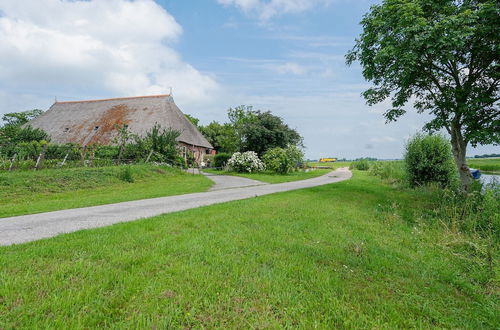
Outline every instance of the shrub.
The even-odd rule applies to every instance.
[[[440,135],[431,135],[417,134],[407,142],[404,160],[408,183],[413,187],[431,183],[436,183],[443,187],[449,187],[456,179],[456,170],[452,154],[450,142],[444,137]]]
[[[378,177],[384,180],[386,180],[392,183],[403,183],[405,180],[405,173],[403,163],[399,161],[378,161],[373,163],[372,163],[369,170],[370,174]]]
[[[103,145],[98,145],[100,146],[96,146],[95,153],[95,158],[106,159],[117,159],[119,155],[120,148],[119,146]]]
[[[122,168],[122,169],[118,174],[118,178],[123,181],[131,183],[135,181],[134,180],[132,170],[129,166],[126,166]]]
[[[219,153],[214,156],[214,161],[213,163],[214,167],[219,168],[224,168],[227,164],[228,160],[231,158],[231,154],[227,153]]]
[[[351,163],[350,168],[351,169],[355,169],[363,171],[365,171],[369,170],[370,166],[370,164],[368,160],[366,159],[361,159]]]
[[[280,174],[286,174],[295,169],[301,166],[303,155],[301,150],[294,146],[291,146],[285,149],[281,148],[274,148],[269,150],[264,154],[263,159],[266,169],[274,172]]]
[[[243,153],[238,152],[234,153],[230,159],[228,160],[227,165],[229,169],[238,172],[244,172],[248,173],[257,172],[264,170],[265,166],[254,151],[248,151]]]

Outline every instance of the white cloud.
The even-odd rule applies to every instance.
[[[182,28],[168,12],[152,0],[101,0],[79,1],[47,0],[28,0],[18,1],[0,0],[0,89],[14,91],[22,89],[51,94],[79,91],[83,95],[96,95],[117,96],[165,93],[172,87],[176,96],[187,98],[194,102],[206,100],[218,86],[214,79],[198,71],[182,59],[172,46],[182,34]]]
[[[300,13],[311,9],[318,6],[331,4],[332,0],[260,0],[216,0],[219,4],[227,6],[235,6],[248,14],[256,14],[261,20],[265,21],[275,16],[286,14]]]
[[[276,65],[271,68],[272,69],[278,73],[283,74],[303,75],[303,74],[307,73],[307,68],[296,63],[291,62],[287,62],[287,63]]]

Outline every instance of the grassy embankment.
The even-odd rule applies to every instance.
[[[149,198],[205,191],[212,185],[211,181],[204,176],[187,174],[177,169],[147,165],[133,165],[96,168],[51,169],[36,171],[24,171],[0,172],[0,217],[3,217],[98,205]]]
[[[496,174],[500,174],[500,158],[489,158],[479,159],[473,158],[475,159],[467,159],[467,162],[470,167],[478,169],[485,173]]]
[[[244,173],[230,172],[222,170],[204,169],[205,172],[210,173],[224,175],[229,175],[238,176],[260,181],[274,184],[308,179],[320,176],[328,173],[332,170],[322,169],[312,170],[307,172],[301,171],[291,172],[287,174],[278,174],[266,171],[262,172],[254,173]]]
[[[426,220],[425,214],[438,206],[435,197],[427,191],[392,187],[366,173],[356,172],[353,179],[335,184],[221,204],[92,230],[87,230],[11,247],[0,247],[0,328],[93,328],[104,327],[133,328],[262,328],[266,327],[325,328],[497,328],[499,323],[499,291],[494,272],[498,270],[498,252],[493,253],[493,268],[487,266],[477,249],[482,242],[451,230],[444,230],[440,221]]]

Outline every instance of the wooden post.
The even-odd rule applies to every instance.
[[[13,167],[13,165],[17,156],[17,154],[14,154],[13,158],[11,160],[9,168],[9,171],[11,171]]]
[[[69,154],[69,151],[65,156],[62,162],[61,161],[60,167],[63,167],[66,161]]]
[[[95,148],[92,148],[91,150],[90,159],[89,157],[90,166],[93,167],[94,165],[95,152]]]
[[[145,162],[148,163],[154,151],[155,150],[151,150],[149,153]]]
[[[42,149],[37,159],[37,161],[35,166],[35,170],[38,170],[42,166],[46,151],[48,147],[48,144],[45,144],[42,148]]]
[[[84,166],[85,164],[86,148],[86,146],[84,146],[81,151],[80,153],[81,155],[81,166]]]

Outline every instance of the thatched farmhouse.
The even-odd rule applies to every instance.
[[[80,101],[55,102],[50,109],[29,123],[33,127],[42,129],[50,135],[52,142],[61,144],[68,143],[75,143],[85,146],[93,144],[107,145],[112,144],[118,134],[116,127],[126,125],[132,134],[143,135],[157,123],[164,128],[171,128],[181,133],[177,140],[182,147],[193,152],[197,161],[201,161],[204,154],[210,153],[213,147],[192,123],[187,119],[174,102],[172,95],[156,95],[154,96],[146,96]]]

